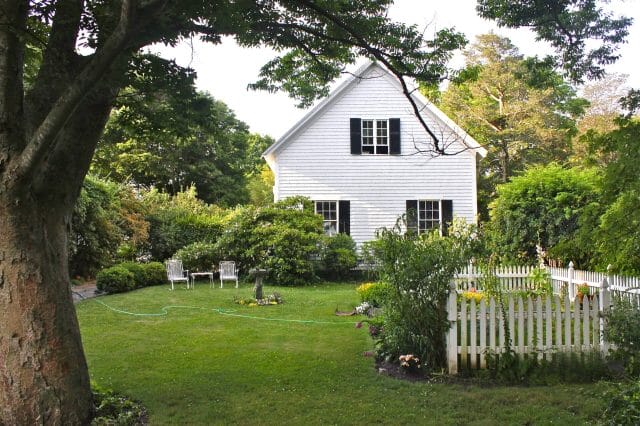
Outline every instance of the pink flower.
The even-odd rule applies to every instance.
[[[359,329],[360,328],[362,328],[363,324],[362,322],[357,322],[355,325],[355,327]]]

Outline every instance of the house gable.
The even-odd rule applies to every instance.
[[[457,129],[425,105],[419,104],[424,110],[424,118],[432,130],[445,141],[451,141],[449,149],[463,152],[457,155],[433,156],[416,154],[416,149],[430,140],[394,77],[378,65],[370,63],[360,76],[347,81],[306,116],[265,153],[265,158],[275,174],[274,194],[276,201],[294,195],[304,195],[320,203],[320,210],[335,221],[328,225],[343,232],[345,227],[358,244],[375,238],[375,231],[380,228],[393,226],[398,218],[406,212],[407,201],[415,201],[416,206],[428,206],[432,210],[437,208],[442,217],[457,216],[475,223],[476,207],[476,152],[482,149],[469,149],[470,140],[462,139]],[[384,153],[353,152],[354,144],[362,143],[362,136],[352,137],[354,131],[362,130],[362,121],[368,121],[371,127],[382,121],[388,132],[388,151]],[[399,153],[392,149],[392,139],[397,137]],[[350,220],[345,220],[347,208]]]
[[[402,91],[402,87],[397,78],[377,62],[368,61],[337,87],[330,95],[315,106],[281,137],[262,154],[269,162],[270,157],[276,152],[286,148],[287,144],[312,124],[314,120],[337,101],[364,81],[377,79],[395,87],[399,95],[403,97],[407,110],[414,111]],[[439,140],[440,146],[448,146],[447,153],[461,153],[466,152],[473,155],[478,154],[483,157],[488,153],[479,143],[453,122],[450,118],[424,97],[418,90],[413,90],[411,96],[429,128]],[[424,129],[425,137],[422,143],[425,149],[429,142],[427,133]],[[443,140],[442,135],[447,135]],[[415,120],[419,122],[415,116]]]

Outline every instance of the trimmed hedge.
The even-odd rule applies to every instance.
[[[166,283],[167,279],[164,264],[156,262],[141,264],[133,262],[124,262],[122,263],[105,269],[98,273],[96,279],[97,290],[110,294],[125,292],[144,287],[162,284]]]
[[[134,274],[124,267],[120,266],[112,266],[114,267],[107,268],[99,272],[96,277],[96,284],[98,290],[109,294],[125,292],[135,289],[135,283]]]

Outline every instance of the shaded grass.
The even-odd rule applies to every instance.
[[[364,328],[354,328],[356,317],[335,317],[334,310],[350,310],[359,300],[353,284],[330,284],[301,288],[265,288],[265,295],[278,290],[286,304],[266,307],[250,307],[233,304],[234,295],[250,297],[251,288],[210,289],[207,284],[199,284],[193,292],[180,288],[173,292],[164,287],[155,287],[81,302],[77,307],[85,349],[92,377],[99,385],[112,388],[144,403],[149,410],[151,424],[450,424],[543,423],[580,424],[595,420],[605,406],[599,397],[605,388],[600,385],[561,385],[541,387],[483,387],[466,384],[411,383],[379,375],[375,372],[373,359],[361,355],[373,345]],[[147,317],[127,315],[110,310],[98,302],[121,310],[139,313],[160,313],[162,307],[173,305],[166,316]],[[213,310],[219,308],[235,312],[222,311],[238,316],[224,315]],[[303,323],[296,320],[311,320],[316,322]]]

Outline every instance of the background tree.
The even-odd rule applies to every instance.
[[[130,84],[120,92],[95,155],[92,167],[95,173],[119,182],[125,182],[148,188],[153,186],[173,194],[193,184],[200,198],[208,202],[230,205],[246,202],[248,198],[245,179],[246,169],[254,169],[260,157],[248,159],[251,135],[246,124],[236,119],[232,111],[223,103],[214,99],[210,95],[196,91],[194,81],[195,75],[191,70],[178,67],[174,62],[147,55],[135,57],[129,78]]]
[[[611,132],[597,134],[593,133],[587,135],[592,139],[590,143],[597,146],[610,160],[604,168],[603,189],[602,199],[605,209],[596,232],[596,241],[594,249],[599,259],[598,265],[601,269],[605,269],[609,263],[618,271],[635,274],[640,273],[640,178],[638,172],[638,164],[640,164],[640,122],[637,118],[620,118],[616,121],[619,127]]]
[[[605,133],[610,132],[618,128],[617,119],[624,111],[619,101],[628,93],[629,88],[626,84],[628,76],[619,74],[606,75],[603,79],[587,83],[581,89],[581,94],[589,103],[589,107],[585,110],[585,114],[578,120],[578,134],[574,139],[571,159],[573,163],[590,165],[605,165],[611,160],[610,156],[596,145],[594,139],[590,133]]]
[[[249,176],[247,186],[248,191],[251,204],[257,207],[271,205],[274,201],[273,187],[275,183],[275,177],[270,168],[266,164],[260,169],[259,173],[255,173]]]
[[[465,53],[466,67],[442,95],[440,107],[477,140],[488,149],[488,155],[480,164],[480,211],[486,214],[487,201],[493,198],[496,183],[504,183],[514,174],[531,164],[542,164],[567,158],[571,150],[571,138],[576,131],[574,118],[581,113],[586,102],[577,98],[574,90],[563,82],[562,78],[554,72],[549,63],[541,62],[534,58],[524,58],[509,39],[493,34],[477,36],[477,40]]]
[[[145,210],[141,203],[129,187],[100,179],[90,175],[85,180],[74,209],[69,240],[69,271],[71,276],[94,277],[98,270],[113,263],[118,257],[133,261],[146,245],[149,234],[149,224],[145,219]]]
[[[593,240],[589,241],[594,228],[586,226],[592,223],[591,219],[600,213],[598,180],[595,171],[585,171],[577,169],[566,169],[556,164],[545,166],[535,166],[528,169],[523,175],[512,178],[510,182],[497,186],[497,197],[490,205],[490,221],[488,225],[488,231],[493,251],[508,261],[533,263],[537,260],[536,244],[550,251],[550,257],[567,261],[573,261],[584,268],[592,262],[592,254]]]
[[[628,37],[628,29],[634,20],[626,17],[615,17],[600,5],[610,3],[606,0],[523,0],[516,2],[508,0],[477,0],[477,13],[482,17],[495,20],[500,26],[531,28],[537,35],[537,39],[549,42],[556,52],[555,63],[559,65],[570,80],[580,84],[586,79],[601,79],[605,73],[604,66],[614,62],[620,57],[617,53],[618,47]]]
[[[270,45],[282,53],[263,67],[255,88],[287,91],[305,106],[328,93],[329,83],[341,74],[345,66],[362,54],[385,64],[398,78],[413,77],[428,82],[440,81],[452,51],[463,45],[464,37],[450,30],[441,30],[427,43],[418,29],[395,23],[387,19],[388,0],[338,1],[213,2],[209,1],[133,0],[80,1],[76,0],[0,0],[0,31],[0,236],[0,355],[0,424],[87,424],[92,410],[89,378],[69,286],[67,234],[75,204],[98,141],[120,90],[130,84],[129,71],[135,68],[134,56],[143,46],[158,42],[174,44],[183,37],[198,35],[207,42],[219,43],[223,36],[232,36],[242,46]],[[31,85],[25,85],[25,48],[34,39],[32,20],[47,26],[47,36],[38,41],[43,57]]]

